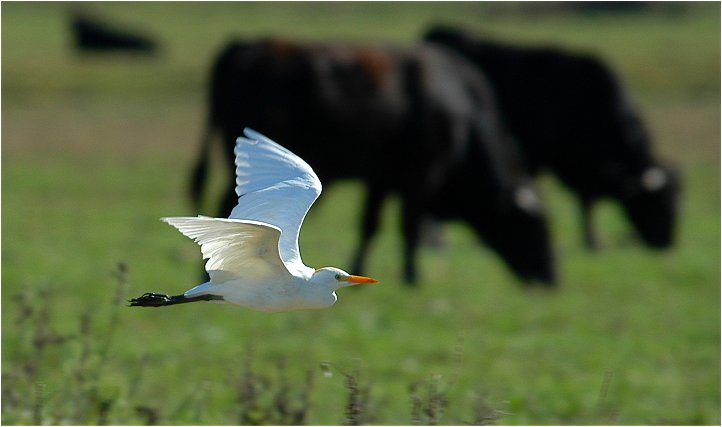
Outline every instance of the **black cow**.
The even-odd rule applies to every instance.
[[[122,51],[149,54],[155,53],[158,47],[157,43],[146,35],[131,32],[128,30],[120,29],[105,22],[84,12],[74,11],[71,14],[71,29],[73,36],[75,47],[82,52],[118,52]]]
[[[519,276],[529,281],[553,282],[554,267],[544,215],[522,167],[502,138],[486,83],[473,66],[454,54],[434,47],[400,49],[364,46],[305,44],[273,39],[229,43],[213,65],[210,90],[208,126],[192,182],[192,197],[198,207],[208,161],[209,149],[215,131],[220,131],[225,150],[230,184],[233,173],[232,145],[244,127],[249,126],[280,142],[310,163],[324,183],[347,178],[362,179],[367,190],[361,242],[354,258],[354,271],[363,271],[363,263],[371,238],[378,228],[379,211],[386,196],[393,192],[400,195],[405,253],[405,277],[409,283],[416,280],[414,255],[419,239],[420,221],[424,215],[433,214],[441,218],[459,218],[467,221]],[[233,188],[228,188],[220,212],[227,215],[237,201]]]
[[[636,111],[611,70],[599,60],[589,55],[568,53],[552,48],[522,48],[482,39],[445,26],[437,26],[427,32],[423,39],[437,46],[443,45],[471,60],[486,76],[493,87],[506,124],[525,154],[527,170],[534,174],[546,167],[578,195],[581,206],[583,235],[587,247],[593,249],[599,246],[591,222],[591,207],[595,200],[605,196],[619,201],[643,241],[654,248],[665,248],[673,243],[679,185],[677,171],[654,160],[647,133]]]

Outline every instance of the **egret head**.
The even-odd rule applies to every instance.
[[[344,287],[362,284],[371,284],[378,283],[377,279],[361,276],[352,275],[344,271],[334,267],[323,267],[315,270],[310,280],[313,283],[327,286],[334,290]]]

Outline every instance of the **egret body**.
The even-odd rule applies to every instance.
[[[244,136],[237,139],[234,153],[236,157],[236,192],[240,200],[228,218],[196,217],[171,217],[162,219],[199,244],[210,280],[176,296],[148,293],[130,300],[130,305],[154,307],[199,301],[214,301],[234,304],[262,311],[275,312],[326,308],[336,303],[336,289],[352,285],[378,282],[372,278],[352,275],[334,267],[314,269],[303,264],[300,255],[298,240],[301,225],[308,211],[321,192],[321,183],[311,167],[298,156],[255,131],[245,128]]]

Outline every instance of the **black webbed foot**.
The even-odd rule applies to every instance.
[[[222,301],[223,297],[218,295],[206,294],[197,296],[187,297],[183,294],[179,295],[171,296],[163,294],[151,293],[146,293],[139,297],[129,300],[129,306],[158,307],[163,306],[187,303],[199,301]]]
[[[168,305],[172,302],[173,297],[163,294],[153,293],[146,293],[139,297],[129,300],[129,306],[159,307],[160,306]]]

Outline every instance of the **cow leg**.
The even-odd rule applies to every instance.
[[[581,198],[581,221],[584,244],[587,249],[591,251],[597,251],[599,248],[599,243],[594,229],[592,215],[592,207],[593,203],[592,199],[586,198]]]
[[[209,118],[207,126],[201,141],[201,147],[198,159],[192,170],[190,189],[190,196],[194,209],[198,213],[201,211],[203,195],[203,191],[207,180],[210,158],[210,148],[213,137],[213,130],[212,119]]]
[[[227,128],[224,133],[224,150],[223,150],[227,176],[226,184],[226,188],[221,199],[219,209],[219,217],[228,217],[233,209],[238,204],[238,196],[235,191],[236,175],[235,155],[234,153],[235,143],[237,136],[243,134]]]
[[[415,286],[417,282],[416,253],[419,243],[420,232],[422,216],[420,207],[409,200],[404,200],[402,207],[402,230],[404,242],[404,277],[407,285]]]
[[[377,231],[379,226],[381,209],[387,192],[379,185],[370,185],[367,189],[366,199],[361,226],[361,239],[352,262],[352,272],[355,274],[363,274],[365,267],[365,260],[367,256],[371,240]]]
[[[220,204],[219,209],[219,217],[228,217],[233,209],[238,203],[238,197],[235,191],[235,187],[230,186],[225,192]],[[231,182],[235,182],[235,179]]]

